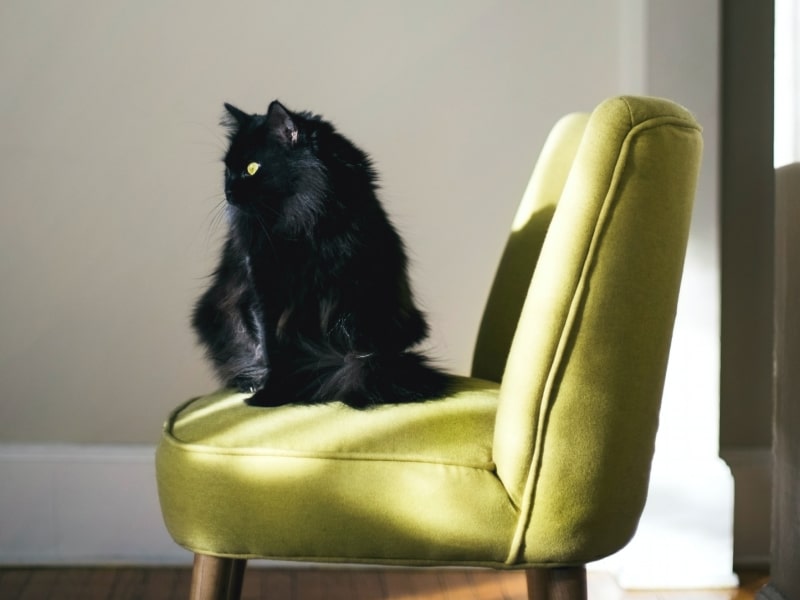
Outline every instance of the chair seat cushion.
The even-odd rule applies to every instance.
[[[176,410],[167,421],[157,455],[159,493],[166,525],[174,539],[194,552],[226,556],[298,560],[425,564],[463,563],[499,566],[506,562],[518,515],[495,471],[492,449],[498,385],[480,379],[456,378],[456,391],[447,398],[420,404],[382,406],[360,411],[339,403],[306,406],[294,404],[270,409],[246,405],[247,395],[227,390],[192,400]]]

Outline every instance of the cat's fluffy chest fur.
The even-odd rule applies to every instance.
[[[230,146],[225,156],[225,192],[229,207],[229,233],[209,289],[198,300],[192,322],[223,384],[254,392],[251,403],[271,406],[289,403],[312,403],[340,400],[358,408],[383,403],[422,401],[444,394],[449,379],[412,348],[427,336],[427,325],[421,312],[416,308],[408,279],[404,245],[376,197],[375,173],[367,156],[322,119],[307,113],[292,113],[275,100],[265,115],[249,115],[227,104]]]

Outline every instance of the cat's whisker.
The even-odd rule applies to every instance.
[[[217,226],[221,221],[225,215],[226,202],[224,198],[216,204],[213,208],[209,210],[208,217],[210,220],[210,225],[212,228]]]
[[[226,224],[226,202],[224,197],[214,205],[214,207],[209,210],[206,217],[207,227],[205,228],[206,234],[205,243],[209,244],[217,231],[224,228]],[[220,196],[218,194],[214,196]]]

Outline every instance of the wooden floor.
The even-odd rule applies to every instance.
[[[380,600],[524,600],[526,596],[525,578],[522,572],[498,572],[478,570],[308,569],[267,569],[251,568],[246,571],[242,598],[248,600]],[[0,600],[157,600],[188,599],[190,570],[180,568],[0,569]],[[764,574],[755,572],[740,573],[741,585],[740,590],[660,592],[622,592],[611,577],[600,573],[589,572],[589,599],[594,600],[753,600],[755,593],[769,578]]]

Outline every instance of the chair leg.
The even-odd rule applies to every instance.
[[[241,595],[242,583],[247,560],[239,559],[223,558],[195,553],[190,595],[190,600],[239,600]]]
[[[241,596],[244,576],[247,561],[242,559],[233,559],[233,563],[231,566],[228,581],[228,594],[225,600],[240,600]]]
[[[547,568],[542,567],[526,569],[526,575],[529,600],[587,600],[587,583],[585,566],[571,567]]]

